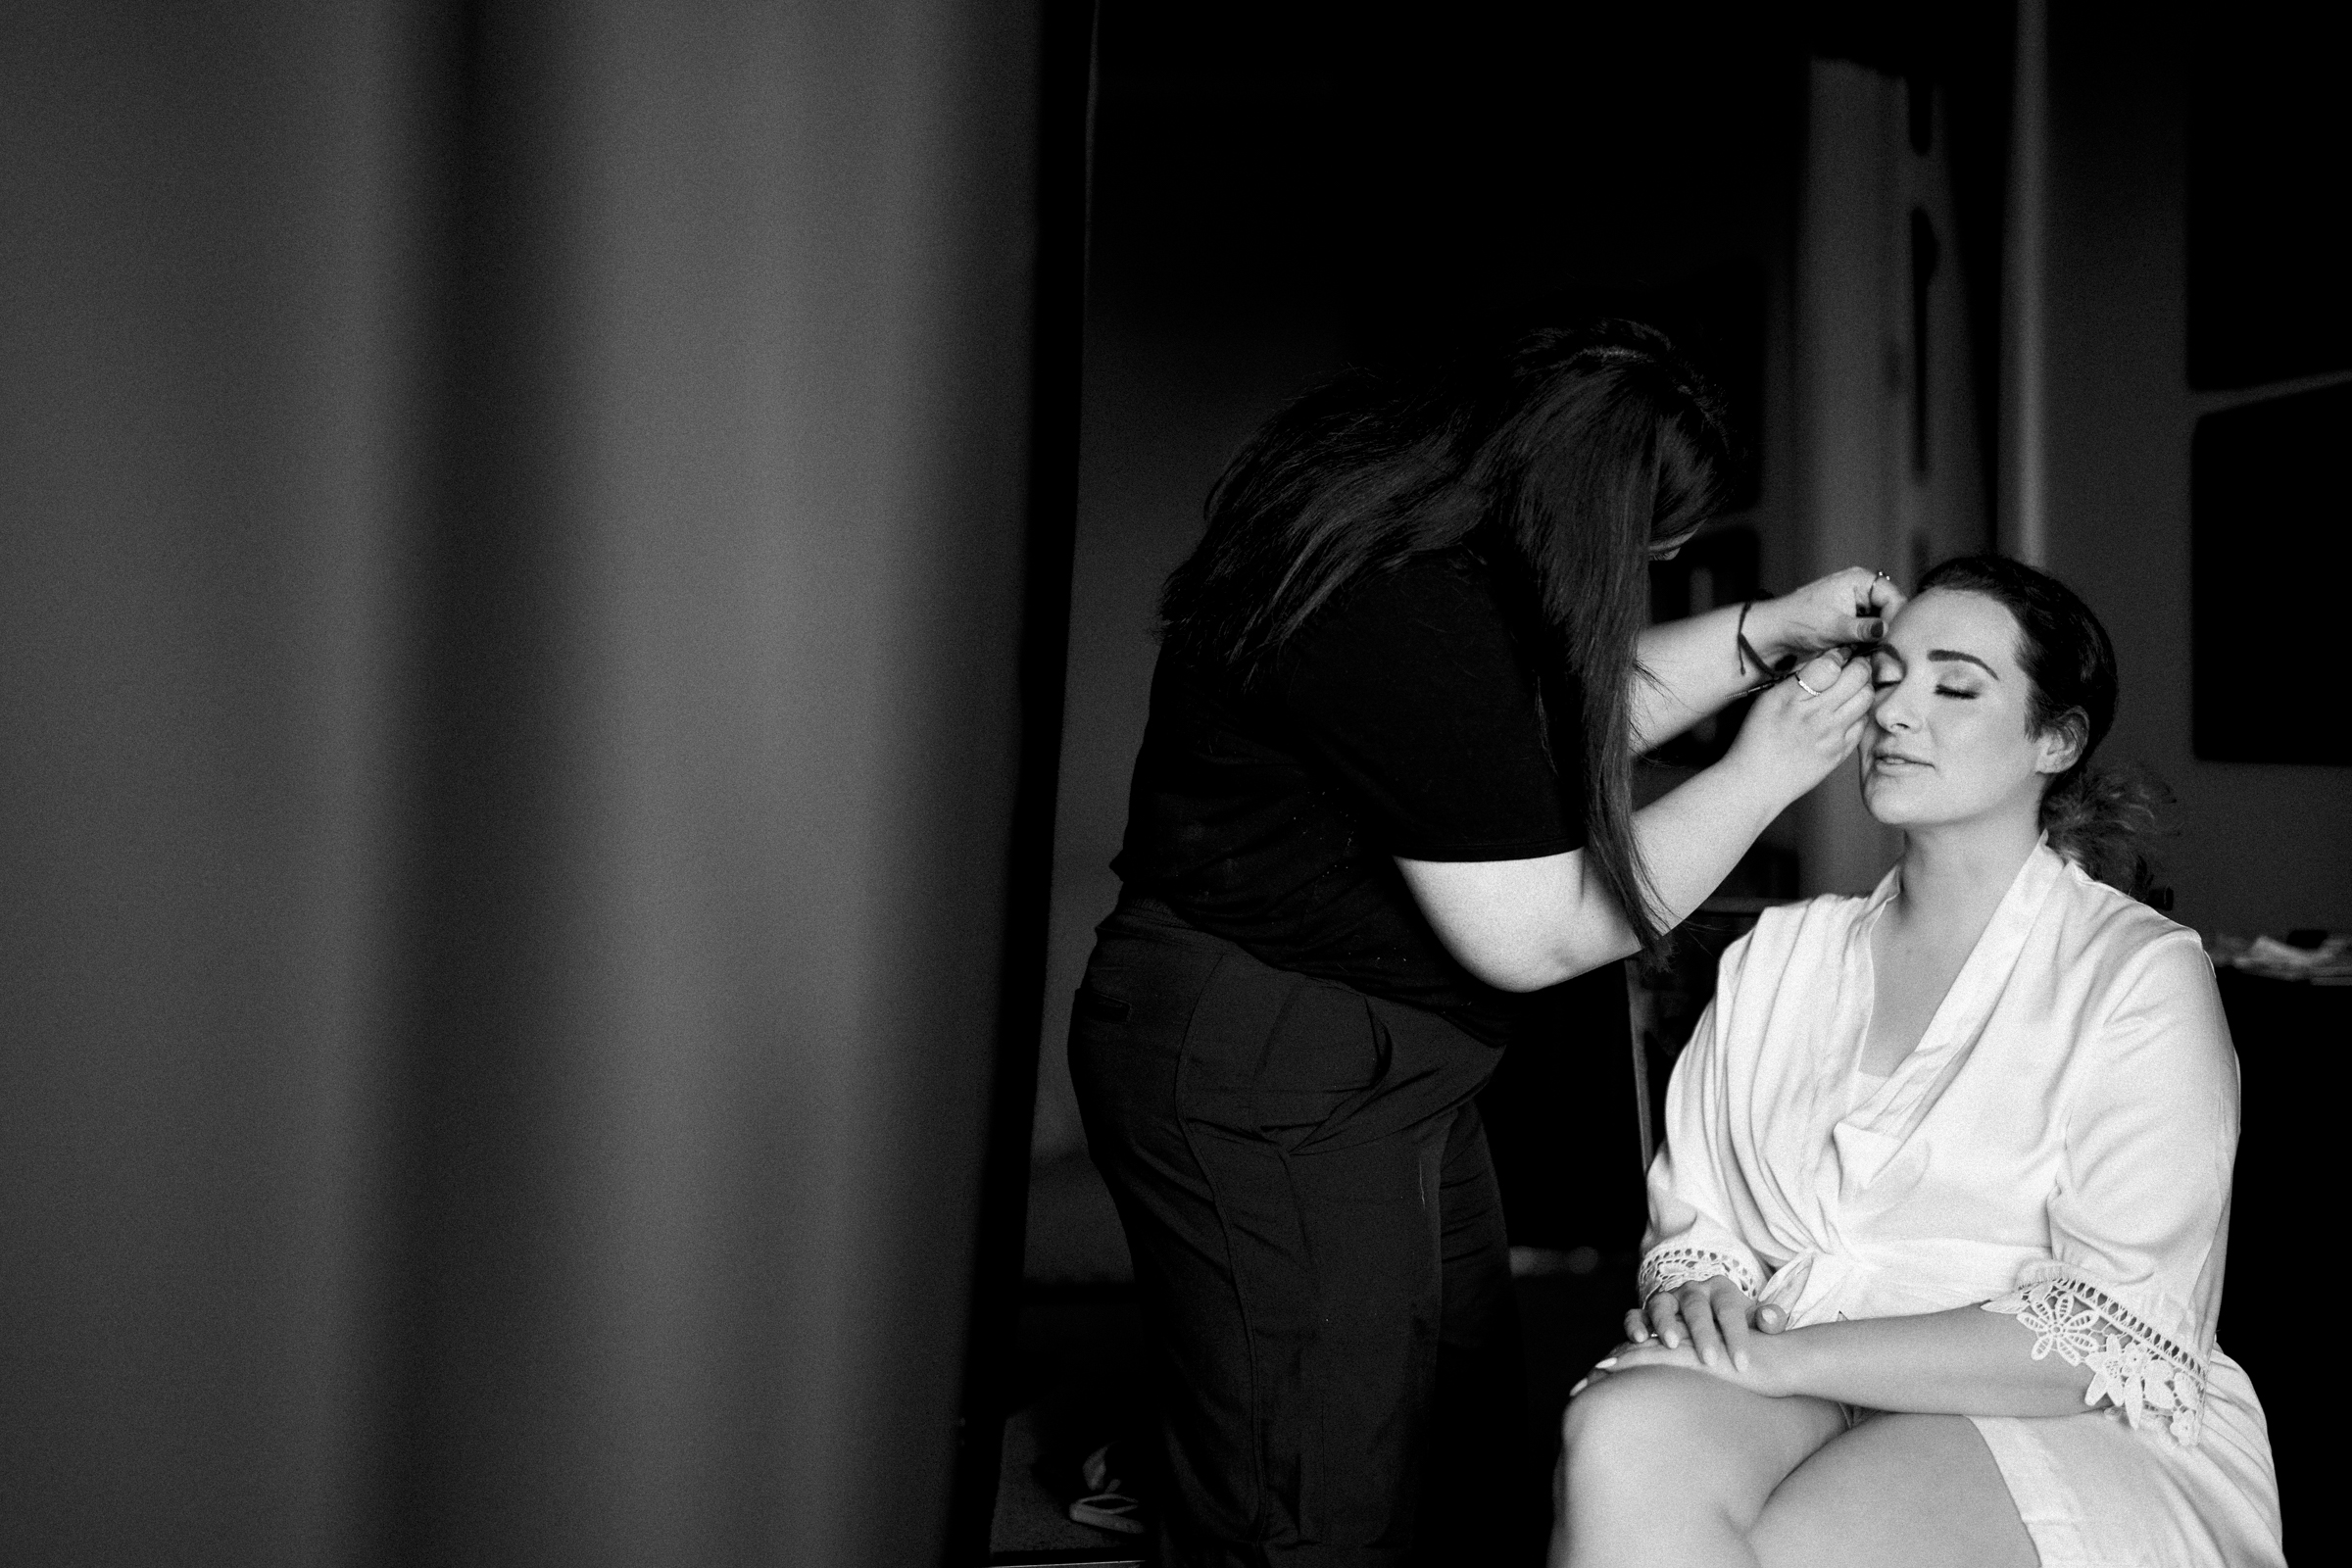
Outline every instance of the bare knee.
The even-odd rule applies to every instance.
[[[1743,1535],[1777,1482],[1821,1440],[1816,1401],[1773,1400],[1680,1368],[1639,1368],[1603,1380],[1573,1400],[1564,1417],[1554,1561],[1572,1568],[1597,1563],[1744,1561]]]
[[[1595,1384],[1571,1402],[1563,1419],[1562,1480],[1606,1491],[1625,1486],[1663,1488],[1676,1496],[1716,1499],[1750,1522],[1772,1489],[1842,1427],[1837,1406],[1812,1398],[1776,1399],[1737,1389],[1697,1372],[1655,1367],[1632,1369]]]
[[[1686,1467],[1690,1448],[1703,1430],[1702,1390],[1664,1369],[1635,1369],[1597,1382],[1571,1401],[1562,1419],[1561,1479],[1572,1488],[1649,1485],[1663,1474]]]
[[[1562,1449],[1554,1480],[1555,1531],[1552,1557],[1555,1568],[1577,1568],[1593,1561],[1637,1561],[1658,1544],[1647,1539],[1662,1527],[1705,1528],[1705,1520],[1719,1512],[1697,1490],[1676,1486],[1673,1472],[1688,1461],[1688,1447],[1694,1434],[1689,1393],[1645,1371],[1632,1371],[1598,1382],[1571,1401],[1562,1419]]]
[[[1674,1421],[1673,1389],[1660,1387],[1656,1379],[1638,1369],[1597,1382],[1570,1401],[1562,1418],[1562,1455],[1572,1461],[1644,1446],[1635,1440]]]

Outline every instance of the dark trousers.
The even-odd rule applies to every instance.
[[[1074,1009],[1070,1059],[1093,1153],[1120,1208],[1159,1373],[1164,1457],[1162,1562],[1190,1567],[1507,1563],[1526,1540],[1524,1387],[1499,1198],[1473,1099],[1499,1054],[1435,1014],[1266,965],[1148,901],[1127,903],[1103,924]]]

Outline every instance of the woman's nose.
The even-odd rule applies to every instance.
[[[1899,681],[1882,690],[1873,705],[1873,718],[1880,726],[1889,731],[1900,731],[1912,728],[1916,721],[1915,706],[1908,695],[1910,682]]]

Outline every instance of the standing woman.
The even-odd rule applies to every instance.
[[[1646,562],[1672,554],[1714,510],[1727,445],[1718,404],[1654,331],[1616,322],[1583,333],[1546,332],[1420,386],[1350,377],[1308,395],[1262,428],[1210,493],[1206,537],[1166,585],[1163,639],[1118,870],[1124,885],[1075,1001],[1070,1058],[1094,1156],[1119,1204],[1159,1373],[1166,1481],[1163,1561],[1188,1565],[1378,1565],[1477,1560],[1502,1548],[1523,1416],[1501,1210],[1474,1100],[1506,1045],[1619,1053],[1624,1040],[1563,1040],[1552,986],[1651,944],[1717,886],[1767,823],[1853,750],[1869,712],[1868,669],[1837,650],[1876,639],[1899,600],[1886,580],[1855,567],[1778,600],[1645,629]],[[1788,658],[1809,662],[1757,700],[1728,757],[1639,813],[1630,807],[1630,760],[1723,707]]]

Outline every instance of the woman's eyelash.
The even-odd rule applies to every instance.
[[[1973,700],[1979,696],[1979,692],[1939,685],[1935,688],[1936,695],[1965,700]],[[1900,684],[1900,677],[1875,678],[1872,683],[1872,690],[1882,691]]]

